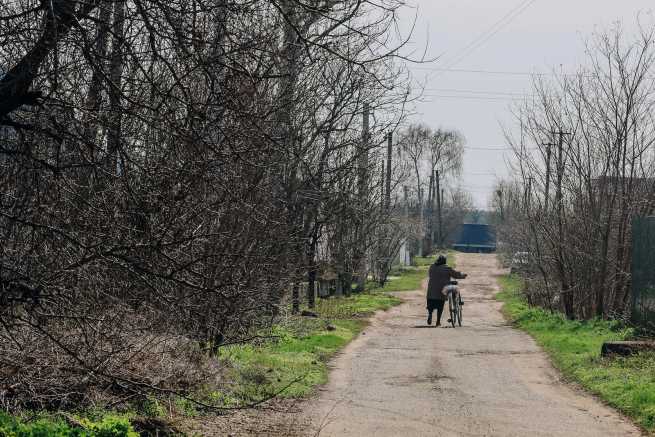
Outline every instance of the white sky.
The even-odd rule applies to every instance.
[[[620,21],[627,36],[635,33],[638,14],[644,15],[643,23],[653,23],[652,15],[655,4],[650,0],[412,0],[414,9],[406,10],[401,18],[402,26],[409,26],[416,16],[416,25],[411,46],[417,50],[416,57],[428,44],[428,57],[441,57],[433,63],[409,66],[418,82],[426,82],[425,102],[417,103],[415,121],[422,121],[433,127],[455,128],[461,131],[467,140],[462,186],[472,193],[477,208],[487,208],[494,180],[507,174],[506,160],[511,157],[510,151],[480,150],[475,148],[504,147],[505,142],[500,123],[508,124],[511,118],[508,109],[511,99],[530,92],[531,77],[527,75],[479,73],[456,71],[434,71],[439,68],[491,71],[495,72],[548,73],[556,69],[571,73],[584,62],[584,41],[596,31],[602,31]],[[491,29],[499,32],[485,38],[479,38]],[[476,40],[482,42],[469,50],[463,50]],[[491,28],[505,17],[500,26]]]

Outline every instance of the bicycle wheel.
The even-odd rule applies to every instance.
[[[462,324],[462,306],[460,302],[458,301],[457,305],[458,313],[458,324],[461,328]],[[459,299],[459,296],[458,297]]]
[[[448,301],[449,307],[450,321],[454,329],[456,322],[456,316],[457,314],[455,304],[452,291],[448,294]]]

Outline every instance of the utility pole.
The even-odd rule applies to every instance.
[[[364,290],[367,277],[367,261],[366,257],[367,243],[367,239],[365,233],[365,217],[366,205],[368,201],[368,187],[369,143],[370,139],[369,124],[370,109],[368,103],[363,103],[362,126],[362,136],[359,153],[358,166],[358,186],[359,206],[360,210],[358,213],[357,245],[355,252],[354,266],[357,271],[357,290],[361,292]]]
[[[381,165],[381,173],[380,194],[380,206],[382,211],[386,211],[386,203],[385,182],[385,164],[384,160],[382,160]]]
[[[571,135],[567,132],[563,132],[561,129],[558,131],[552,133],[558,136],[558,140],[557,147],[558,145],[557,166],[557,175],[556,200],[558,211],[558,220],[562,219],[561,218],[562,206],[562,182],[564,170],[563,149],[563,139],[564,135]]]
[[[523,202],[524,204],[524,208],[529,215],[531,205],[533,177],[527,177],[526,182],[524,194],[524,198]]]
[[[428,217],[427,230],[427,234],[425,239],[427,244],[426,251],[428,253],[432,252],[432,248],[434,229],[434,225],[433,221],[434,213],[433,203],[434,195],[434,178],[433,174],[430,174],[429,181],[429,190],[427,211]]]
[[[497,196],[499,201],[500,217],[501,222],[504,222],[504,218],[503,199],[503,192],[502,188],[496,190],[496,194]]]
[[[557,154],[556,195],[556,200],[559,236],[562,236],[562,219],[563,209],[562,182],[564,170],[563,143],[564,135],[571,135],[567,132],[563,132],[561,129],[552,133],[558,137],[558,144],[557,142],[558,150]]]
[[[563,206],[562,183],[564,171],[563,141],[564,135],[571,135],[560,129],[552,133],[558,137],[557,169],[556,182],[556,204],[557,210],[558,238],[558,267],[561,283],[565,313],[568,318],[573,318],[573,297],[569,289],[568,282],[565,276],[563,254],[563,246],[562,242],[563,232]]]
[[[404,206],[404,214],[405,220],[409,221],[409,209],[408,190],[408,186],[403,186]],[[406,235],[403,239],[402,247],[404,248],[403,253],[403,263],[408,265],[411,261],[411,256],[412,255],[408,256],[409,249],[407,243],[407,238]]]
[[[377,253],[377,258],[378,278],[383,278],[387,263],[391,255],[388,248],[389,238],[389,226],[391,206],[391,188],[392,166],[392,156],[393,140],[392,133],[390,132],[386,135],[387,141],[387,151],[386,176],[385,175],[385,170],[384,157],[382,161],[382,184],[381,188],[382,212],[384,216],[384,220],[381,224],[381,233]]]
[[[440,187],[440,175],[438,170],[436,170],[435,173],[436,188],[437,200],[438,222],[438,240],[440,248],[443,244],[444,237],[443,236],[442,213],[442,209],[443,191]]]
[[[549,205],[549,191],[550,187],[551,159],[551,147],[556,144],[550,143],[544,143],[543,145],[547,147],[546,152],[546,164],[545,187],[544,211],[544,215],[548,213]]]
[[[377,278],[381,278],[384,264],[385,251],[386,231],[385,223],[386,219],[385,215],[387,210],[386,203],[385,165],[384,156],[381,161],[380,201],[380,218],[382,218],[379,229],[379,234],[375,245],[372,265],[371,266]]]
[[[391,198],[391,188],[392,166],[392,156],[393,140],[393,136],[392,132],[389,132],[387,138],[387,160],[386,183],[386,201],[385,205],[387,214],[391,213],[390,212]]]
[[[431,248],[435,241],[435,232],[436,234],[434,220],[435,203],[435,199],[439,199],[439,186],[435,179],[439,176],[433,174],[432,177],[433,181],[433,185],[432,196],[430,205],[431,217]]]
[[[409,218],[409,213],[408,194],[408,188],[407,186],[403,186],[404,206],[404,214],[405,218]]]
[[[443,225],[442,215],[441,217],[442,210],[441,205],[439,208],[439,231],[441,236],[441,240],[442,246],[445,241],[445,236],[443,230]],[[440,199],[439,197],[440,205],[444,203],[443,200],[445,197],[445,190],[442,188],[440,192]]]
[[[419,256],[425,256],[424,251],[424,217],[425,213],[423,200],[424,190],[421,186],[418,189],[418,208],[419,220],[420,238],[418,238],[419,242],[419,251],[418,249]]]

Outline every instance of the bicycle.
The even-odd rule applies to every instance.
[[[448,297],[448,301],[450,317],[449,321],[450,321],[453,327],[456,327],[456,322],[461,328],[462,324],[462,307],[463,303],[457,286],[458,282],[452,280],[445,290]]]

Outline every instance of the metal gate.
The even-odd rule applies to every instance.
[[[638,217],[633,219],[632,232],[632,318],[634,322],[651,326],[655,325],[655,217]]]

